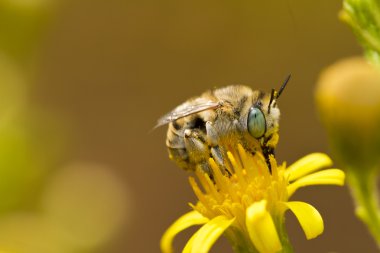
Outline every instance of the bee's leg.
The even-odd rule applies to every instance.
[[[278,140],[278,135],[276,136],[270,135],[265,141],[264,139],[264,144],[263,153],[270,172],[271,174],[272,170],[270,161],[270,157],[271,155],[273,156],[275,155],[274,150],[274,146],[277,144]]]
[[[218,145],[218,134],[212,123],[213,122],[207,121],[206,124],[206,131],[207,139],[209,143],[209,145],[213,147]]]
[[[210,147],[210,151],[212,156],[219,165],[223,165],[223,157],[220,151],[218,144],[218,135],[216,130],[213,126],[212,122],[208,121],[206,123],[206,133],[208,142]]]
[[[192,160],[191,163],[202,166],[202,169],[209,173],[209,169],[204,169],[204,163],[207,163],[210,156],[210,153],[208,145],[205,140],[204,133],[195,129],[191,130],[187,128],[184,132],[184,141],[187,152],[189,153]]]
[[[209,178],[213,180],[213,177],[210,166],[208,162],[209,161],[204,161],[199,164],[199,165],[202,170],[206,173],[208,174]]]
[[[208,146],[203,137],[201,133],[195,130],[186,129],[184,132],[184,141],[186,149],[194,156],[197,157],[201,157],[206,156],[204,155],[208,153]]]
[[[215,146],[211,148],[211,154],[214,159],[218,164],[220,166],[224,166],[224,162],[222,154],[220,149],[219,146]]]
[[[230,173],[226,168],[226,160],[225,162],[226,153],[224,149],[220,146],[219,145],[219,136],[217,131],[213,125],[209,120],[207,123],[206,121],[206,129],[207,139],[209,143],[210,147],[210,151],[212,156],[221,169],[223,173],[225,173],[230,174]]]

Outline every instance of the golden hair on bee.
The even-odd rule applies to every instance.
[[[208,160],[211,156],[221,167],[226,168],[228,150],[234,150],[237,144],[241,144],[247,151],[252,153],[261,152],[268,160],[270,155],[274,155],[274,150],[278,142],[278,137],[280,111],[277,105],[277,101],[289,80],[290,74],[284,82],[278,92],[273,89],[270,94],[259,90],[252,90],[249,86],[239,85],[232,85],[221,88],[209,90],[197,97],[191,98],[158,120],[157,127],[169,123],[167,134],[166,144],[169,152],[169,157],[180,167],[186,170],[194,170],[198,166],[210,174]]]

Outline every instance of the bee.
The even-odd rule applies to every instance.
[[[289,80],[290,74],[284,82],[278,92],[274,89],[269,93],[257,90],[253,90],[249,87],[242,85],[232,85],[225,87],[206,91],[201,96],[192,98],[188,100],[158,120],[157,126],[168,124],[166,143],[169,152],[169,156],[181,169],[194,171],[198,165],[206,172],[210,174],[208,159],[212,157],[224,169],[228,162],[227,151],[235,150],[238,143],[242,145],[244,149],[253,154],[259,152],[263,154],[270,170],[269,156],[273,154],[278,141],[280,111],[277,105],[277,101]],[[228,168],[224,172],[228,173]]]

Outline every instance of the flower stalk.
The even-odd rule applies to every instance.
[[[369,170],[368,169],[369,173],[357,173],[347,172],[347,179],[352,191],[352,194],[356,203],[356,208],[355,212],[356,214],[368,228],[368,229],[380,247],[380,208],[378,198],[376,183],[377,179],[377,175],[376,170]]]
[[[340,137],[336,134],[330,134],[330,141],[341,161],[347,168],[348,181],[356,204],[356,214],[368,228],[380,248],[380,208],[376,183],[380,169],[379,165],[380,139],[380,135],[378,130],[380,126],[380,54],[380,2],[377,0],[344,0],[340,18],[349,25],[364,49],[364,54],[374,68],[362,60],[355,63],[352,59],[350,63],[354,68],[348,65],[348,70],[336,68],[336,70],[341,76],[339,81],[335,80],[336,85],[331,84],[338,87],[345,86],[342,90],[356,90],[348,94],[342,91],[342,96],[346,96],[350,101],[350,106],[360,108],[365,100],[376,101],[367,104],[364,112],[358,112],[367,115],[365,120],[361,121],[354,117],[348,118],[347,124],[340,128],[348,136],[341,136],[352,142],[356,141],[356,145],[349,145],[351,149],[339,144]],[[329,110],[338,110],[339,103],[334,102],[341,100],[341,96],[335,96],[335,100]],[[332,120],[325,120],[329,126],[338,123]],[[330,132],[332,128],[327,127]],[[354,128],[354,132],[349,130]],[[349,70],[353,72],[348,74]]]
[[[356,215],[365,224],[380,248],[380,208],[377,196],[376,182],[380,171],[380,131],[380,69],[361,57],[355,57],[339,61],[328,68],[320,75],[315,95],[321,118],[326,128],[331,148],[336,159],[341,163],[347,174],[349,186],[356,205]]]

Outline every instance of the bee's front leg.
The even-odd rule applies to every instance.
[[[219,166],[223,167],[225,166],[224,161],[223,150],[219,145],[219,136],[217,131],[213,125],[212,122],[208,121],[207,123],[206,121],[206,129],[207,139],[209,143],[210,147],[210,151],[212,156],[214,159],[219,165]]]

